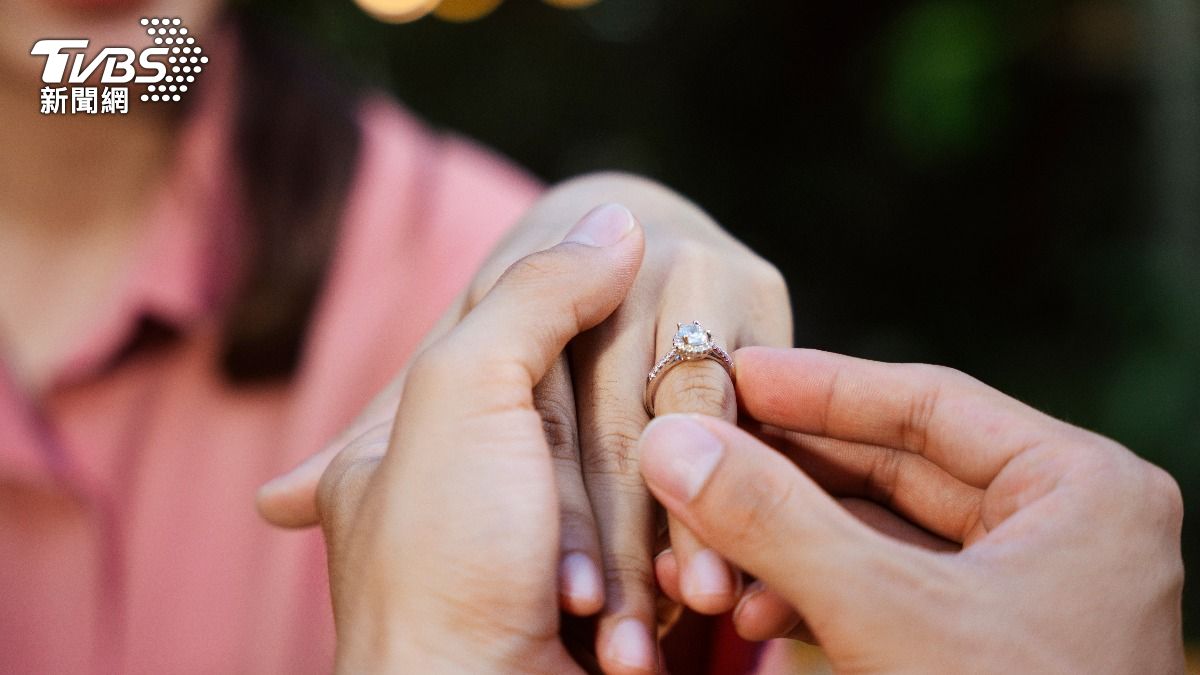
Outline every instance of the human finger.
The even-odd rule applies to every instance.
[[[668,523],[671,545],[679,572],[680,592],[686,605],[701,614],[719,614],[734,608],[742,576],[684,525],[668,513]],[[707,358],[675,363],[657,373],[654,380],[655,392],[651,404],[655,414],[692,413],[708,415],[730,421],[736,420],[737,408],[731,376],[721,364]],[[698,322],[672,323],[668,321],[657,327],[657,354],[678,353],[683,350],[704,349],[706,345],[716,346],[712,331]],[[664,291],[668,309],[662,315],[682,311],[670,287]],[[714,317],[721,313],[719,300],[712,309],[701,311],[706,317]],[[705,303],[698,301],[693,307],[702,307]],[[727,325],[714,322],[710,326]]]
[[[672,549],[668,548],[655,555],[654,564],[655,576],[659,588],[667,598],[676,603],[683,603],[683,598],[680,586],[678,561]]]
[[[637,470],[636,442],[648,419],[640,403],[644,378],[653,348],[653,327],[638,319],[648,311],[645,307],[625,305],[594,329],[581,336],[571,346],[571,365],[576,387],[576,400],[585,483],[597,521],[605,583],[605,603],[598,620],[596,650],[604,671],[617,674],[654,672],[658,666],[656,643],[657,597],[653,576],[653,555],[657,532],[653,503]]]
[[[498,403],[508,403],[511,392],[529,393],[571,339],[602,321],[620,304],[636,276],[641,260],[643,245],[641,231],[631,213],[621,205],[611,204],[592,210],[560,245],[525,257],[510,266],[484,298],[443,340],[429,349],[454,360],[470,353],[471,371],[466,374],[478,388],[465,392],[469,410],[484,410]]]
[[[985,491],[959,480],[926,458],[906,451],[791,431],[743,418],[741,427],[789,458],[826,491],[838,498],[856,497],[878,503],[942,538],[969,545],[985,533],[980,516],[980,507]]]
[[[710,351],[733,350],[744,344],[789,346],[792,338],[791,315],[786,286],[776,269],[762,263],[746,271],[742,284],[716,285],[705,283],[713,261],[700,260],[680,267],[680,271],[672,276],[664,290],[657,336],[658,354],[704,348]],[[668,513],[669,528],[674,556],[680,572],[681,590],[686,604],[700,614],[720,614],[733,608],[742,590],[742,574],[708,547],[678,519]],[[678,363],[659,374],[652,406],[656,414],[695,413],[735,422],[737,418],[737,406],[731,372],[715,360],[703,359]],[[670,317],[686,318],[703,315],[704,321],[671,323]]]
[[[889,364],[813,350],[749,347],[736,353],[739,403],[748,416],[765,423],[805,433],[903,450],[922,456],[968,484],[985,488],[1009,459],[1036,443],[1071,432],[1071,428],[955,370],[922,364]]]
[[[857,520],[785,458],[750,435],[726,423],[702,417],[674,416],[658,419],[648,427],[640,445],[643,473],[654,495],[708,543],[787,599],[803,616],[824,618],[848,608],[881,608],[897,596],[897,579],[913,578],[915,584],[924,572],[935,573],[935,563],[915,555],[915,550],[887,540]]]
[[[807,624],[791,604],[760,581],[755,581],[749,585],[737,604],[732,617],[735,628],[740,636],[749,641],[763,641],[776,638],[788,638],[814,643],[815,638]],[[935,551],[956,551],[960,547],[954,543],[938,537],[907,521],[873,502],[851,497],[837,500],[849,513],[876,530],[894,539]]]
[[[559,596],[564,610],[578,616],[586,616],[598,612],[603,604],[603,584],[600,565],[600,548],[592,508],[583,482],[572,384],[565,357],[561,355],[534,389],[534,404],[541,418],[554,467],[554,473],[559,495],[560,527]]]
[[[747,588],[733,611],[732,621],[739,636],[748,641],[759,642],[782,637],[801,640],[812,643],[816,641],[800,615],[790,603],[769,588],[761,581],[754,581]]]
[[[604,319],[623,299],[641,262],[641,232],[631,214],[620,206],[595,209],[574,228],[562,244],[519,260],[459,325],[422,352],[410,365],[387,453],[368,473],[334,460],[318,488],[318,510],[330,541],[331,579],[339,628],[350,625],[352,614],[367,612],[384,616],[421,616],[430,639],[444,626],[461,636],[460,625],[472,622],[481,636],[507,630],[560,651],[556,576],[560,534],[554,471],[541,419],[534,406],[533,390],[573,337]],[[394,586],[407,578],[418,579],[413,591],[372,598],[368,608],[361,603],[363,588]],[[356,561],[363,556],[388,563],[359,569]],[[478,612],[491,613],[497,621],[478,622]],[[446,601],[457,596],[471,601]]]

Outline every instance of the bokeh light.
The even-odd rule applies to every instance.
[[[543,0],[548,4],[557,7],[567,9],[574,9],[586,7],[596,3],[599,0]]]
[[[431,13],[443,20],[460,23],[472,21],[485,17],[502,4],[503,0],[355,0],[356,4],[364,11],[378,20],[390,23],[403,23],[417,20]],[[542,0],[548,5],[564,9],[577,9],[595,4],[599,0]]]
[[[402,23],[416,20],[433,11],[440,4],[439,0],[355,0],[356,4],[363,10],[378,20],[390,23]]]
[[[443,0],[434,11],[435,16],[446,21],[457,22],[472,21],[483,17],[495,10],[503,0]]]

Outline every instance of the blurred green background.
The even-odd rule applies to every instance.
[[[1200,257],[1200,6],[1193,0],[806,2],[790,0],[604,0],[582,11],[559,11],[534,0],[509,0],[483,21],[459,25],[428,18],[402,27],[376,23],[346,0],[252,0],[246,4],[280,20],[347,64],[346,71],[386,86],[428,121],[479,138],[550,182],[596,169],[625,169],[657,178],[690,196],[787,274],[795,300],[798,344],[884,360],[935,362],[954,366],[1061,418],[1111,436],[1173,473],[1186,493],[1185,556],[1195,570],[1200,553]],[[1189,636],[1199,640],[1200,595],[1192,583],[1184,600]]]

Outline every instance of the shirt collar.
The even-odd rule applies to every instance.
[[[239,265],[241,222],[244,214],[232,141],[236,102],[236,38],[228,28],[205,40],[212,60],[194,86],[192,106],[179,130],[175,155],[161,188],[152,199],[142,242],[126,273],[116,285],[106,312],[82,335],[52,379],[52,389],[90,378],[114,362],[130,343],[143,319],[150,318],[183,332],[216,316],[235,284]]]

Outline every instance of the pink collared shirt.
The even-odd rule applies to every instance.
[[[323,545],[319,531],[288,532],[271,529],[254,512],[255,488],[317,450],[339,430],[399,368],[495,243],[539,194],[540,185],[495,156],[461,139],[433,133],[388,99],[371,97],[361,105],[362,146],[328,281],[318,304],[299,369],[292,380],[278,386],[235,388],[223,381],[216,362],[220,307],[229,289],[241,221],[237,187],[229,182],[232,81],[215,66],[199,105],[181,131],[174,166],[150,212],[143,249],[48,391],[35,401],[0,370],[0,673],[325,673],[331,669],[333,638]],[[171,346],[112,363],[147,315],[182,331]]]

